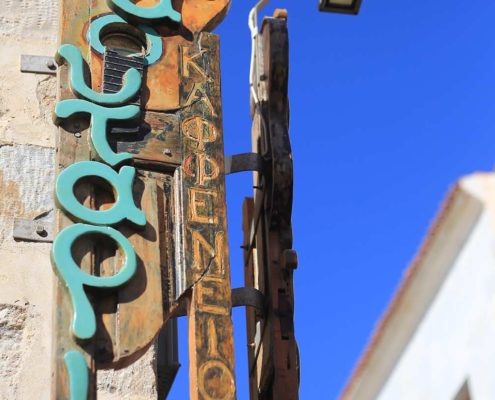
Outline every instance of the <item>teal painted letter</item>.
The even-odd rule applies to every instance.
[[[56,182],[56,197],[61,207],[69,214],[81,221],[97,225],[113,225],[121,222],[126,219],[137,225],[142,226],[146,226],[146,217],[143,211],[138,209],[134,202],[132,190],[135,173],[135,168],[128,166],[122,167],[118,173],[110,167],[102,163],[91,161],[82,161],[71,165],[62,171],[59,175]],[[97,177],[104,179],[113,187],[115,196],[115,203],[110,209],[104,210],[93,210],[82,205],[77,199],[74,193],[74,187],[79,180],[86,178]]]
[[[175,22],[180,23],[182,18],[180,13],[173,9],[171,0],[160,0],[157,5],[150,7],[142,7],[136,5],[129,0],[108,0],[109,6],[112,8],[123,11],[126,15],[130,17],[134,16],[141,21],[145,20],[149,22],[160,21],[167,18]]]
[[[109,120],[127,120],[135,118],[140,115],[140,111],[139,107],[132,105],[114,108],[108,108],[97,105],[84,100],[76,99],[62,100],[56,105],[55,112],[56,117],[60,119],[66,119],[74,115],[82,113],[87,113],[91,115],[91,140],[95,149],[101,158],[110,165],[115,166],[124,161],[132,159],[132,155],[128,153],[115,153],[111,148],[107,140],[107,126]]]
[[[67,370],[68,370],[70,385],[70,400],[88,400],[89,384],[88,368],[84,356],[80,352],[74,351],[70,351],[65,354],[64,358]]]
[[[79,49],[73,45],[67,44],[63,44],[59,49],[56,56],[58,64],[62,64],[64,58],[70,66],[70,73],[69,77],[71,89],[74,93],[91,101],[103,105],[121,105],[132,99],[138,92],[141,86],[141,75],[138,70],[132,68],[127,71],[124,76],[124,80],[122,88],[119,92],[110,94],[97,92],[88,87],[84,79],[84,63],[83,58]]]
[[[84,340],[92,338],[96,331],[96,319],[94,310],[84,290],[84,286],[102,289],[116,289],[129,281],[133,276],[136,270],[136,254],[129,240],[118,231],[109,227],[101,227],[83,224],[74,224],[61,231],[54,241],[52,252],[53,261],[56,271],[67,287],[71,297],[73,309],[73,316],[72,331],[75,337]],[[116,275],[109,277],[100,277],[89,274],[81,270],[74,260],[72,254],[72,248],[76,240],[85,235],[96,235],[98,234],[108,236],[119,244],[125,255],[125,261],[123,267]]]

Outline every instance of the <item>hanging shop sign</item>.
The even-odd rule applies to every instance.
[[[226,15],[230,1],[185,0],[177,11],[169,0],[131,2],[127,0],[62,0],[61,42],[56,58],[59,67],[59,100],[54,113],[59,130],[57,163],[60,171],[56,182],[55,195],[59,209],[52,255],[54,269],[60,281],[55,293],[55,349],[53,397],[59,399],[83,400],[96,398],[96,369],[120,368],[133,362],[142,355],[177,308],[186,305],[189,320],[191,399],[235,399],[235,391],[230,278],[228,255],[218,37],[208,32]]]

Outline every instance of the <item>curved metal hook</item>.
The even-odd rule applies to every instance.
[[[256,73],[257,73],[256,62],[256,39],[259,33],[258,26],[258,12],[268,4],[270,0],[260,0],[251,10],[249,14],[248,21],[248,25],[250,29],[251,33],[252,43],[251,62],[250,67],[250,87],[251,95],[255,105],[259,103],[258,95],[254,85],[257,78]]]

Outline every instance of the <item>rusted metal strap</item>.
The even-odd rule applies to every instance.
[[[241,288],[235,288],[231,290],[232,306],[233,308],[242,307],[249,307],[254,309],[258,316],[263,316],[265,312],[265,296],[257,289],[250,287],[245,287]],[[186,307],[178,307],[174,313],[174,317],[182,317],[187,315],[187,311]]]
[[[263,159],[259,154],[255,153],[244,153],[225,157],[225,175],[246,171],[254,171],[263,172]]]
[[[55,75],[57,71],[57,65],[53,57],[46,56],[28,55],[21,55],[21,72],[28,73],[42,74]]]

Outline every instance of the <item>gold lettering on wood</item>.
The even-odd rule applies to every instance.
[[[218,136],[218,132],[216,128],[213,123],[199,116],[194,116],[187,119],[182,123],[182,131],[188,138],[197,143],[197,150],[204,151],[206,143],[211,143],[215,142]]]
[[[183,77],[189,78],[192,70],[196,71],[204,80],[208,80],[209,78],[206,72],[198,65],[196,61],[202,58],[204,54],[208,52],[208,50],[204,49],[195,54],[190,54],[191,47],[186,46],[181,46],[181,60]]]
[[[202,365],[199,370],[199,390],[203,397],[208,400],[228,400],[233,399],[235,394],[234,377],[228,366],[219,360],[211,360]]]
[[[218,221],[218,217],[214,213],[214,206],[216,198],[218,193],[211,190],[202,189],[198,188],[189,188],[189,197],[191,218],[191,222],[195,222],[207,224],[216,224]]]
[[[202,272],[204,265],[209,265],[208,272],[208,276],[214,278],[223,279],[225,276],[225,269],[223,257],[224,247],[224,232],[216,232],[214,247],[208,242],[200,232],[194,229],[189,229],[193,246],[193,262],[192,269],[195,271]]]
[[[189,331],[191,391],[190,400],[234,400],[236,396],[234,370],[234,353],[231,314],[231,294],[225,212],[223,144],[221,127],[220,86],[218,71],[218,42],[213,35],[203,34],[195,47],[182,46],[180,59],[182,78],[181,92],[183,101],[182,105],[187,107],[181,125],[184,153],[182,165],[184,183],[183,188],[187,205],[186,214],[186,238],[187,277],[191,290],[188,313],[189,321]]]
[[[190,106],[194,103],[198,101],[203,101],[206,105],[209,111],[214,118],[218,116],[212,103],[210,99],[204,89],[203,83],[195,83],[192,89],[189,93],[187,98],[183,106]]]
[[[223,305],[218,303],[218,298],[219,294],[223,298],[227,297],[229,294],[219,280],[207,276],[197,287],[197,292],[198,310],[206,313],[218,315],[224,315],[226,316],[230,315],[230,310]]]
[[[196,184],[204,186],[207,181],[213,180],[217,178],[219,174],[219,168],[217,165],[216,161],[212,159],[203,153],[198,153],[190,155],[186,158],[183,165],[185,173],[190,176],[196,178]]]
[[[203,364],[199,369],[199,375],[198,384],[201,395],[208,400],[229,400],[235,398],[235,382],[233,374],[228,366],[221,360],[221,356],[218,349],[218,338],[216,328],[216,324],[221,323],[221,319],[217,319],[210,317],[207,322],[207,327],[208,333],[207,337],[208,343],[208,354],[211,359]]]

